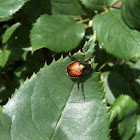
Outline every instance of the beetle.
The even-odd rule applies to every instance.
[[[79,86],[80,82],[82,84],[81,86],[82,92],[84,99],[85,102],[84,86],[83,83],[92,73],[94,69],[91,67],[91,62],[90,64],[89,58],[87,61],[83,62],[83,63],[77,60],[78,61],[74,61],[68,65],[66,71],[67,69],[67,73],[70,78],[72,78],[72,80],[76,81],[76,82],[78,86],[78,90],[79,90]]]
[[[88,74],[92,69],[90,64],[82,63],[79,61],[75,61],[71,63],[67,66],[67,73],[70,78],[77,78],[78,79]]]
[[[77,76],[77,78],[83,75],[84,70],[86,67],[86,66],[78,61],[74,61],[76,62],[73,62],[67,66],[67,71],[68,75],[72,78],[76,78]]]
[[[82,92],[84,99],[85,100],[84,90],[83,87],[84,89],[83,85],[84,87],[83,83],[85,79],[86,76],[89,75],[89,74],[91,71],[92,70],[91,65],[84,63],[86,64],[79,62],[81,61],[75,61],[71,63],[67,66],[67,73],[70,78],[76,79],[76,81],[78,85],[78,91],[79,89],[79,84],[82,83]]]

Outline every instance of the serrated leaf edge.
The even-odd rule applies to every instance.
[[[32,51],[33,52],[34,52],[42,48],[46,48],[52,51],[57,52],[67,52],[71,51],[77,47],[78,45],[74,48],[72,48],[68,50],[56,50],[49,48],[51,47],[43,46],[38,46],[40,47],[35,49],[32,47]],[[33,44],[32,41],[31,37],[32,39],[32,35],[33,29],[36,23],[42,16],[46,15],[50,16],[52,16],[47,14],[43,14],[41,15],[40,15],[32,25],[32,27],[30,31],[29,39],[31,46],[34,46],[31,44]],[[76,22],[73,18],[69,17],[70,18],[74,21]],[[84,38],[85,33],[85,29],[84,32],[83,36]],[[65,15],[58,15],[61,16],[67,16]],[[79,24],[83,24],[85,26],[83,23],[77,23]],[[83,37],[79,43],[79,45],[81,41],[82,41]]]
[[[30,1],[31,0],[25,0],[25,1],[21,7],[11,15],[12,14],[8,14],[7,16],[1,16],[0,19],[9,17],[10,16],[12,16],[18,12],[26,3]]]

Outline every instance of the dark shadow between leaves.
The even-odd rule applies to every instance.
[[[109,74],[107,79],[108,85],[115,98],[116,98],[121,94],[127,94],[132,93],[132,92],[129,85],[128,81],[123,78],[123,76],[122,76],[117,72],[110,72],[110,74]]]
[[[127,94],[133,98],[136,98],[137,94],[140,95],[139,88],[140,90],[140,84],[135,80],[138,79],[140,76],[140,71],[139,69],[131,68],[127,65],[125,65],[125,67],[124,65],[122,69],[121,67],[121,71],[111,71],[108,76],[107,78],[107,82],[110,90],[115,98],[116,98],[121,94]]]
[[[129,65],[125,65],[125,68],[123,74],[125,76],[125,80],[126,79],[129,81],[131,88],[133,92],[133,93],[134,94],[129,96],[134,97],[137,102],[140,103],[140,97],[139,99],[140,91],[140,81],[139,83],[140,79],[140,69],[138,64],[138,66],[134,65],[135,66],[131,68]]]

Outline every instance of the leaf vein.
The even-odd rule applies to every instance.
[[[52,140],[56,130],[57,130],[59,123],[62,117],[62,115],[65,109],[69,99],[71,95],[74,84],[73,82],[73,84],[68,97],[66,101],[64,106],[63,107],[60,115],[57,122],[53,132],[50,138],[50,140]]]

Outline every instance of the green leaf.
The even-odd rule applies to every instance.
[[[80,18],[83,14],[84,16],[84,10],[83,12],[82,7],[79,1],[77,0],[71,0],[73,1],[69,0],[51,0],[52,13],[55,14],[68,15],[70,16]]]
[[[11,52],[8,50],[2,50],[4,51],[0,52],[0,67],[4,67],[6,64],[9,58]]]
[[[118,131],[119,135],[122,140],[127,140],[131,138],[134,134],[136,129],[136,113],[138,109],[138,106],[136,102],[129,96],[125,95],[120,95],[122,96],[118,97],[110,111],[111,113],[110,119],[111,121],[115,118],[117,118],[118,122]]]
[[[140,56],[140,51],[139,47],[140,45],[140,32],[128,28],[121,18],[121,15],[120,10],[116,9],[111,9],[111,10],[102,14],[95,16],[95,18],[93,20],[93,27],[94,29],[97,33],[97,39],[104,49],[108,52],[119,58],[125,59],[129,59],[133,57]],[[127,36],[127,40],[126,38]],[[105,21],[107,22],[104,22]]]
[[[3,44],[6,43],[14,32],[21,24],[19,22],[14,24],[6,30],[2,37],[2,42]]]
[[[70,79],[67,75],[65,70],[67,66],[71,61],[67,58],[63,59],[62,58],[56,62],[52,62],[51,66],[46,66],[35,75],[35,74],[20,87],[16,92],[12,98],[3,108],[2,112],[0,114],[1,118],[0,121],[0,131],[1,129],[0,137],[4,140],[4,134],[11,137],[6,140],[24,140],[22,139],[31,140],[39,140],[52,139],[56,140],[60,139],[69,140],[88,139],[101,140],[109,140],[109,125],[108,121],[109,117],[108,109],[107,109],[105,101],[103,99],[103,91],[101,82],[99,82],[99,73],[94,73],[83,83],[79,83],[79,90],[77,83]],[[8,116],[7,124],[2,121],[7,119],[4,115]],[[83,95],[83,91],[85,96],[85,101]]]
[[[117,118],[117,120],[121,120],[126,117],[132,114],[132,113],[136,113],[137,109],[138,109],[138,105],[137,104],[130,96],[126,95],[122,95],[118,97],[113,106],[111,110],[111,113],[110,120],[113,120],[116,116]]]
[[[84,24],[80,23],[76,23],[73,19],[67,16],[57,15],[51,15],[53,16],[46,15],[42,15],[37,21],[34,25],[32,29],[30,39],[31,37],[31,42],[33,50],[34,51],[40,48],[41,48],[45,47],[50,49],[51,50],[59,52],[65,51],[69,51],[77,47],[78,43],[79,44],[83,37],[85,32],[85,28]]]
[[[82,51],[79,51],[73,55],[74,62],[75,61],[79,61],[84,64],[85,64],[89,63],[87,64],[91,65],[92,68],[95,68],[96,66],[95,62],[94,64],[94,59],[93,55],[95,48],[96,35],[94,35],[87,41],[86,41],[82,49]]]
[[[131,139],[131,137],[135,134],[136,128],[136,119],[137,115],[136,114],[132,114],[134,115],[131,115],[125,118],[123,121],[119,122],[118,127],[118,132],[122,140],[127,140]]]
[[[20,9],[25,3],[26,2],[29,0],[0,0],[0,18],[10,17],[8,16],[12,15]]]
[[[139,140],[140,138],[140,132],[139,132],[137,133],[136,133],[134,138],[131,140]]]
[[[0,130],[1,134],[0,132],[1,139],[2,138],[6,140],[12,140],[10,137],[10,131],[11,127],[10,123],[11,125],[11,120],[9,116],[6,114],[2,113],[2,110],[0,106],[0,123],[1,121],[0,126]]]
[[[122,17],[125,22],[130,28],[135,29],[140,29],[140,1],[138,0],[132,0],[134,1],[130,0],[123,0],[121,11]]]
[[[137,130],[135,135],[132,140],[139,140],[140,138],[140,115],[138,116],[137,117]]]
[[[83,48],[83,51],[85,55],[85,61],[93,57],[94,50],[95,48],[96,34],[94,34],[93,37],[90,38],[85,44]]]
[[[98,11],[103,11],[105,8],[105,1],[103,0],[80,0],[85,7],[93,11],[97,10]]]
[[[117,72],[111,71],[110,72],[106,72],[102,73],[102,78],[104,82],[104,84],[106,95],[108,102],[108,103],[113,104],[114,104],[114,102],[119,95],[122,94],[132,94],[132,93],[129,82],[125,79],[124,78],[124,77]]]

